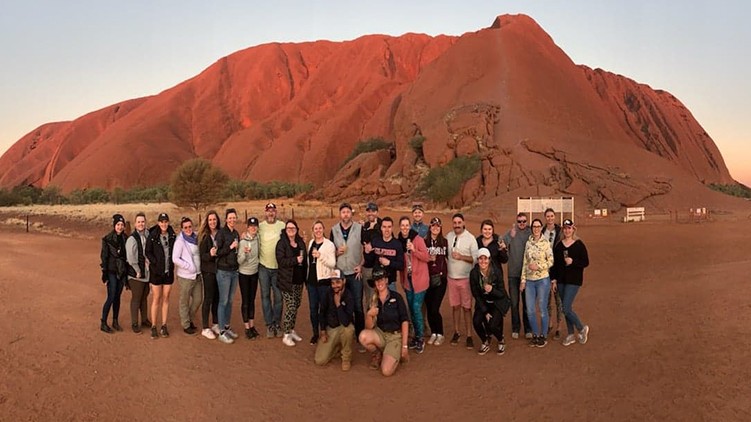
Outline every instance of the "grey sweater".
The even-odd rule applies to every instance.
[[[237,258],[239,266],[239,273],[246,275],[252,275],[258,273],[259,269],[259,254],[260,244],[258,235],[251,239],[246,231],[242,236],[238,248],[238,253]],[[245,254],[245,247],[250,245],[250,252]]]
[[[346,244],[347,248],[345,254],[337,257],[337,267],[345,275],[349,275],[354,274],[356,266],[360,265],[363,257],[363,248],[361,238],[362,227],[359,223],[353,222],[350,228]],[[331,228],[331,239],[337,249],[345,243],[339,222]]]
[[[520,278],[522,269],[523,262],[526,243],[531,235],[531,230],[528,226],[523,230],[516,229],[516,235],[512,238],[510,229],[503,237],[504,243],[507,245],[509,258],[508,261],[508,276]]]
[[[135,239],[131,236],[129,236],[126,241],[126,254],[128,263],[137,273],[140,271],[138,263],[138,245]],[[142,278],[129,277],[130,279],[148,283],[149,279],[149,265],[144,265],[145,274],[141,274]],[[141,236],[142,253],[145,258],[145,251],[146,241],[149,235],[148,229],[145,229]]]

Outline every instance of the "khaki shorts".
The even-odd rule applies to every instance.
[[[376,327],[374,331],[378,336],[382,344],[384,345],[383,350],[383,354],[393,357],[397,362],[401,359],[402,340],[401,331],[395,332],[383,332],[380,328]]]

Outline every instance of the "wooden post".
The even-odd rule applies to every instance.
[[[247,208],[244,212],[245,217],[244,221],[247,222],[248,218],[248,215]]]
[[[295,217],[294,208],[291,208],[291,217],[294,221]]]
[[[27,214],[26,217],[26,231],[28,234],[29,230],[29,214]]]

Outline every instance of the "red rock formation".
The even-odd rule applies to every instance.
[[[695,189],[702,183],[733,183],[716,145],[681,103],[671,95],[611,73],[576,65],[530,17],[500,15],[490,28],[456,37],[408,34],[400,37],[367,36],[351,41],[260,45],[226,56],[195,77],[153,97],[129,101],[103,109],[70,122],[45,125],[21,139],[0,160],[0,185],[9,186],[25,183],[61,186],[65,191],[88,186],[125,187],[165,183],[178,163],[197,156],[208,158],[235,178],[315,183],[325,197],[409,196],[425,171],[461,155],[480,154],[483,171],[467,183],[454,202],[458,204],[514,194],[528,195],[539,191],[582,195],[595,205],[615,207],[639,203],[656,196],[667,198]],[[396,159],[384,153],[371,153],[340,167],[358,140],[380,135],[396,142]],[[424,157],[417,157],[407,143],[417,132],[425,136]]]

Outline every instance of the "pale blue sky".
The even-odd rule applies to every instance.
[[[157,93],[199,73],[220,58],[238,50],[262,43],[277,41],[346,40],[373,33],[400,35],[407,32],[458,35],[489,26],[497,14],[526,13],[536,20],[575,62],[618,73],[676,95],[690,110],[719,146],[733,177],[751,186],[750,119],[749,113],[751,46],[751,7],[747,1],[563,1],[386,1],[373,2],[333,1],[246,1],[152,0],[114,1],[92,0],[50,1],[27,0],[7,2],[0,15],[0,154],[15,141],[45,122],[73,119],[118,101]]]

